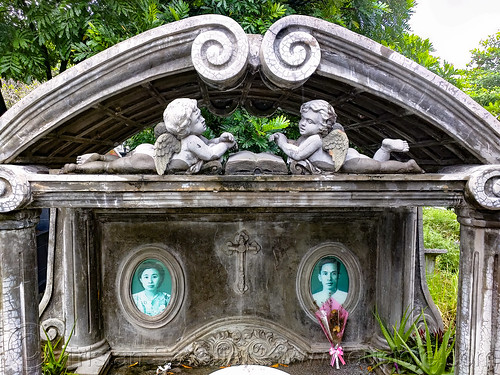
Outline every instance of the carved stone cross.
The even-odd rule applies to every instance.
[[[228,255],[237,254],[237,276],[236,291],[240,294],[244,294],[248,290],[248,286],[246,284],[246,278],[245,274],[246,264],[246,255],[248,252],[256,254],[261,250],[261,246],[255,241],[249,242],[249,235],[247,231],[244,230],[236,234],[233,242],[227,242],[227,249],[226,251]]]

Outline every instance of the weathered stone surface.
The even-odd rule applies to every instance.
[[[456,367],[456,374],[492,375],[500,372],[500,327],[498,323],[499,319],[500,294],[498,281],[500,277],[499,271],[500,241],[500,215],[498,211],[475,210],[468,207],[463,207],[456,213],[461,226],[460,255],[460,271],[459,290],[457,308]]]
[[[475,205],[483,209],[492,210],[500,210],[500,165],[492,165],[488,166],[478,167],[471,175],[466,187],[466,194]]]
[[[5,212],[14,211],[30,201],[31,195],[30,186],[26,178],[26,171],[22,167],[1,165],[0,168],[0,213]]]
[[[297,279],[310,284],[311,274],[304,274],[303,262],[315,264],[318,254],[313,250],[322,244],[323,251],[342,249],[338,255],[343,260],[352,278],[346,307],[351,313],[345,335],[344,349],[349,352],[362,350],[376,335],[377,327],[372,315],[375,304],[388,321],[396,321],[407,305],[426,306],[426,301],[414,299],[417,243],[411,231],[416,217],[413,209],[291,208],[276,207],[216,208],[185,207],[181,209],[91,210],[92,215],[85,214],[85,220],[94,230],[76,234],[78,246],[89,249],[99,248],[101,266],[93,267],[94,272],[77,283],[88,285],[100,280],[102,287],[98,303],[102,321],[101,337],[106,340],[115,355],[149,358],[181,358],[196,364],[252,363],[267,364],[277,361],[286,363],[322,355],[330,348],[310,310],[314,309],[309,286],[297,286]],[[172,300],[180,301],[179,308],[167,310],[166,315],[138,322],[138,317],[130,313],[125,302],[131,281],[122,275],[133,275],[134,259],[139,262],[146,247],[150,258],[167,253],[181,266],[170,268],[172,278],[185,278],[185,288],[172,289]],[[69,317],[65,293],[71,283],[56,275],[54,296],[42,319]],[[62,274],[72,274],[72,265],[60,258]],[[79,299],[79,306],[90,308],[94,305],[91,300]],[[56,253],[63,253],[65,245],[60,241]],[[353,265],[346,253],[355,259]],[[74,210],[66,210],[65,216]],[[84,337],[92,337],[84,331]]]
[[[249,55],[249,45],[247,37],[240,25],[234,21],[227,21],[227,23],[216,28],[201,32],[193,41],[191,49],[191,57],[193,65],[200,77],[207,83],[221,89],[234,87],[245,73]]]
[[[241,151],[231,155],[228,159],[225,165],[224,173],[228,175],[258,175],[265,174],[286,175],[289,173],[288,168],[282,158],[276,155],[268,153],[255,153],[247,151]]]
[[[41,361],[39,329],[38,321],[37,276],[35,229],[39,214],[38,210],[28,210],[5,214],[0,214],[0,354],[0,373],[7,375],[26,375],[41,374]]]
[[[327,207],[390,207],[430,205],[455,206],[463,202],[466,174],[442,175],[424,174],[411,176],[403,175],[383,175],[293,176],[171,176],[165,177],[150,175],[30,175],[29,179],[33,193],[32,207],[142,208],[183,207]]]

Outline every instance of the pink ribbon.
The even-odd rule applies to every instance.
[[[330,355],[332,356],[331,361],[331,365],[333,368],[335,364],[338,370],[339,368],[339,359],[343,366],[344,364],[345,366],[345,362],[342,356],[344,354],[343,352],[343,348],[337,344],[337,345],[334,346],[332,345],[329,351]]]

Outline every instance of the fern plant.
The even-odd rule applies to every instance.
[[[290,124],[290,120],[283,115],[280,115],[272,119],[255,117],[242,110],[235,112],[231,118],[223,120],[220,127],[221,131],[229,132],[235,136],[239,149],[246,150],[258,153],[263,152],[270,152],[277,153],[280,151],[275,144],[268,141],[268,136],[273,133],[288,128]]]

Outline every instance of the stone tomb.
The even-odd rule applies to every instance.
[[[424,309],[430,322],[437,327],[441,321],[428,295],[424,279],[425,266],[418,207],[432,205],[456,208],[461,225],[461,265],[456,352],[458,374],[494,374],[499,372],[498,254],[500,247],[500,141],[500,123],[463,93],[414,63],[380,45],[337,26],[310,17],[292,16],[277,21],[263,37],[245,34],[235,22],[225,17],[210,15],[184,20],[150,31],[111,48],[54,78],[0,117],[0,249],[1,269],[0,372],[7,374],[40,374],[40,323],[52,337],[73,335],[68,348],[81,374],[99,373],[112,355],[141,360],[178,360],[195,365],[239,363],[250,364],[288,363],[326,356],[329,346],[313,316],[315,294],[319,292],[318,261],[332,256],[341,263],[339,288],[349,315],[343,343],[347,359],[352,360],[364,349],[382,343],[373,314],[375,307],[387,322],[397,322],[407,308]],[[59,174],[60,168],[86,152],[104,153],[139,130],[157,124],[166,105],[179,96],[191,98],[217,115],[227,115],[240,105],[253,114],[270,115],[277,107],[296,115],[303,102],[322,98],[333,105],[351,143],[370,156],[385,138],[405,138],[410,144],[409,156],[426,170],[425,174],[229,175],[80,174]],[[51,210],[47,288],[37,310],[35,226],[42,208]],[[149,315],[141,311],[141,265],[146,261],[156,261],[160,294]]]
[[[372,314],[375,306],[386,315],[395,317],[408,306],[428,307],[422,291],[418,242],[413,231],[418,220],[415,209],[398,208],[388,209],[262,208],[240,207],[204,209],[196,208],[150,210],[55,210],[57,228],[64,228],[56,240],[54,268],[60,277],[55,278],[51,303],[42,316],[42,324],[48,329],[64,326],[64,322],[75,322],[76,329],[68,350],[92,356],[111,348],[114,355],[134,358],[179,359],[190,365],[222,365],[243,363],[256,364],[288,363],[321,356],[328,352],[329,346],[313,314],[315,308],[312,293],[318,291],[317,264],[325,256],[333,256],[342,261],[341,276],[347,296],[344,306],[350,313],[344,341],[345,351],[359,351],[374,343],[378,328]],[[152,317],[139,311],[131,297],[136,269],[143,261],[153,259],[165,264],[171,282],[164,289],[172,296],[165,310]],[[73,239],[70,244],[63,239],[69,237]]]

